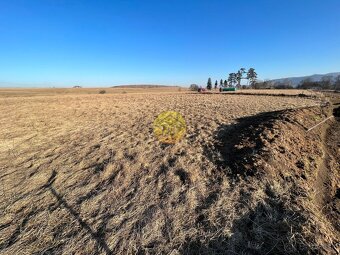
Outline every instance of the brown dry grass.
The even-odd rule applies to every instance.
[[[295,89],[266,89],[268,90],[262,89],[251,89],[247,90],[238,90],[237,93],[243,93],[262,94],[276,94],[293,95],[297,95],[302,94],[311,96],[320,94],[320,93],[313,91],[309,90]]]
[[[0,88],[0,97],[22,97],[45,96],[70,95],[95,94],[99,94],[101,90],[105,90],[105,94],[127,94],[134,93],[132,94],[155,93],[178,92],[185,92],[189,90],[185,88],[174,87],[168,86],[162,87],[149,88],[145,87],[128,87],[90,88]]]
[[[155,93],[172,93],[176,92],[187,93],[193,93],[188,88],[180,87],[173,87],[169,86],[149,88],[147,87],[139,87],[136,85],[138,87],[129,87],[103,88],[32,88],[28,89],[24,88],[0,88],[0,97],[21,97],[44,96],[71,95],[92,94],[99,94],[101,90],[105,90],[106,94],[139,94],[148,93],[146,94]],[[309,96],[315,95],[319,95],[321,94],[313,91],[297,89],[287,90],[274,89],[270,90],[259,90],[247,89],[245,90],[239,90],[233,93],[259,94],[288,95],[297,95],[301,94]],[[210,92],[217,92],[219,91],[214,89]]]
[[[0,254],[245,254],[264,253],[271,254],[322,251],[317,245],[318,240],[311,240],[301,229],[307,224],[294,226],[294,217],[302,217],[298,207],[281,214],[282,202],[277,196],[285,195],[288,188],[278,181],[255,177],[237,178],[229,173],[232,169],[221,167],[221,152],[218,148],[218,131],[223,127],[237,127],[229,136],[237,136],[239,118],[255,115],[260,113],[316,105],[317,101],[301,98],[238,95],[207,95],[179,93],[111,94],[95,94],[89,95],[80,94],[25,97],[7,95],[0,99],[1,140],[0,157],[1,170],[0,175]],[[164,146],[155,140],[152,131],[152,123],[159,113],[168,110],[179,111],[187,121],[187,135],[182,141],[172,146]],[[308,248],[308,241],[317,246]]]

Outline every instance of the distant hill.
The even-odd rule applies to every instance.
[[[112,88],[179,88],[179,86],[171,85],[151,85],[145,84],[147,85],[142,84],[140,85],[122,85],[112,86]]]
[[[332,72],[334,73],[320,74],[316,74],[308,76],[295,77],[291,77],[276,79],[271,80],[271,81],[276,83],[279,82],[283,82],[288,80],[291,81],[291,82],[293,86],[297,86],[301,81],[306,79],[308,78],[312,80],[313,81],[321,81],[322,77],[327,76],[331,76],[333,80],[339,75],[340,75],[340,72]]]

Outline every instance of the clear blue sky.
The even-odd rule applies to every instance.
[[[215,79],[226,78],[229,72],[237,71],[240,67],[254,67],[262,79],[305,75],[340,71],[340,0],[245,0],[241,1],[213,0],[128,0],[124,1],[116,0],[107,1],[99,0],[0,0],[0,87],[4,82],[19,83],[41,86],[46,85],[71,86],[75,84],[86,86],[105,86],[120,84],[176,84],[187,86],[192,83],[205,84],[208,77]]]

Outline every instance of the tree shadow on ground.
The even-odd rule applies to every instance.
[[[96,243],[96,247],[97,253],[101,250],[105,252],[105,254],[110,255],[108,254],[113,254],[105,240],[105,235],[104,231],[105,229],[105,225],[101,226],[98,231],[94,231],[91,227],[89,223],[86,222],[86,220],[82,219],[80,215],[63,197],[60,193],[56,191],[54,187],[52,186],[57,174],[54,170],[51,176],[44,187],[44,188],[48,188],[52,194],[57,200],[60,206],[62,206],[76,219],[78,223],[91,237],[95,242]]]

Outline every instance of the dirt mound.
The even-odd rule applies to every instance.
[[[315,253],[330,254],[339,252],[337,245],[339,234],[339,226],[337,222],[339,215],[339,200],[338,196],[339,188],[339,154],[337,150],[339,127],[338,123],[333,123],[328,131],[327,140],[324,140],[326,127],[320,127],[310,132],[306,130],[325,118],[330,112],[330,108],[320,108],[316,107],[293,110],[288,110],[261,114],[254,116],[239,119],[237,124],[222,127],[216,136],[218,141],[214,146],[220,150],[219,157],[211,158],[224,171],[235,180],[234,186],[238,188],[244,185],[242,189],[245,194],[249,194],[254,188],[255,179],[260,181],[257,188],[263,190],[266,195],[263,201],[257,204],[242,220],[236,221],[240,225],[236,231],[241,231],[243,238],[236,241],[241,243],[240,247],[233,251],[238,252],[269,254],[296,254]],[[333,141],[333,145],[328,146],[323,143]],[[246,180],[246,184],[241,184],[236,180]],[[327,172],[322,168],[327,164]],[[332,153],[327,148],[335,149]]]

